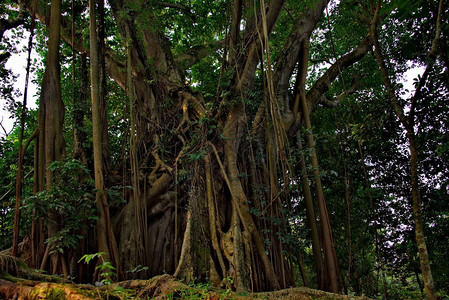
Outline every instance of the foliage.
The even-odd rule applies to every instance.
[[[78,262],[80,262],[84,261],[84,263],[88,264],[93,260],[98,259],[97,264],[95,268],[96,271],[98,271],[101,279],[100,283],[103,285],[108,285],[112,284],[113,280],[113,279],[117,277],[116,268],[112,265],[110,261],[105,260],[104,257],[106,253],[102,252],[97,252],[99,253],[89,254],[84,254]],[[124,291],[123,289],[122,292]]]
[[[216,297],[220,299],[222,298],[224,299],[230,296],[231,289],[218,289],[209,282],[205,283],[191,283],[184,287],[180,290],[172,294],[167,295],[167,299],[210,299]],[[229,278],[226,279],[229,280]]]
[[[15,199],[15,180],[17,169],[18,147],[18,139],[19,131],[17,127],[6,137],[0,137],[0,168],[2,171],[2,176],[0,176],[0,251],[9,248],[11,244],[13,221],[13,210]],[[33,159],[32,149],[30,148],[25,154],[24,164],[25,162],[24,175],[24,183],[23,195],[26,196],[30,195],[32,190],[32,167],[30,167]],[[30,215],[26,215],[22,218],[21,225],[21,230],[20,234],[23,238],[29,228]],[[27,127],[24,134],[25,138],[32,134],[31,129]],[[32,117],[28,117],[31,124],[32,124]]]
[[[57,234],[47,240],[47,243],[52,246],[52,252],[58,252],[63,253],[69,249],[75,249],[83,237],[82,232],[92,228],[97,220],[97,211],[93,199],[93,182],[88,176],[89,171],[85,166],[81,165],[79,161],[73,159],[69,159],[64,161],[57,161],[50,164],[49,169],[54,172],[54,179],[52,187],[29,197],[25,201],[24,209],[30,213],[34,212],[35,216],[43,219],[44,223],[55,222],[59,224],[59,230]],[[56,211],[60,217],[58,220],[50,219],[48,211]]]

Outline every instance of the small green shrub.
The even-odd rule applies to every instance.
[[[89,254],[84,254],[78,262],[82,262],[83,261],[87,264],[89,264],[94,258],[98,258],[100,261],[95,268],[96,271],[97,269],[100,273],[101,283],[105,285],[110,285],[113,281],[113,279],[117,277],[116,270],[116,268],[108,261],[103,259],[103,258],[106,253],[102,252],[97,252],[99,253]]]
[[[59,231],[45,242],[50,244],[52,252],[63,252],[67,250],[76,248],[83,237],[81,231],[94,226],[98,215],[94,199],[94,188],[93,181],[89,178],[88,169],[78,161],[73,159],[64,161],[57,161],[50,164],[49,168],[53,173],[53,180],[51,188],[38,193],[25,199],[24,210],[28,210],[29,214],[34,213],[35,218],[42,218],[45,224],[52,222],[58,224]]]

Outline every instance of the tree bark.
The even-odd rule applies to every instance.
[[[307,132],[308,146],[311,150],[311,160],[315,184],[317,201],[323,240],[323,248],[325,264],[329,278],[330,290],[335,293],[339,293],[340,291],[338,263],[337,261],[332,234],[332,230],[329,218],[326,202],[324,196],[321,180],[318,162],[310,117],[309,114],[309,109],[305,92],[305,78],[307,73],[308,55],[309,57],[308,41],[305,41],[303,47],[302,60],[300,64],[301,71],[300,84],[299,84],[303,118]]]
[[[100,96],[99,96],[101,120],[101,133],[103,164],[104,174],[110,174],[110,157],[109,144],[108,129],[107,106],[107,94],[108,90],[107,81],[106,56],[105,33],[105,17],[104,10],[105,12],[104,0],[99,0],[97,4],[98,8],[98,17],[99,21],[97,27],[99,51],[99,68]],[[105,176],[105,184],[108,184],[108,176]]]
[[[314,265],[316,270],[318,285],[318,289],[326,289],[324,282],[323,260],[322,257],[321,246],[314,208],[313,204],[313,200],[307,172],[307,168],[303,152],[304,150],[301,139],[300,133],[298,130],[297,135],[297,144],[298,148],[301,152],[300,160],[299,165],[301,182],[303,190],[304,199],[306,206],[306,214],[308,223],[311,230],[312,249],[313,253],[314,261]],[[297,96],[299,97],[299,93]]]
[[[87,101],[89,88],[89,84],[87,62],[87,58],[84,53],[80,55],[80,72],[81,76],[80,81],[81,81],[79,90],[74,90],[73,105],[73,120],[74,124],[73,129],[74,144],[73,157],[76,159],[80,160],[83,165],[87,166],[88,161],[85,144],[87,142],[87,138],[85,130],[83,130],[85,125],[84,122],[84,118],[86,111],[87,107]]]
[[[119,262],[117,246],[111,223],[109,212],[109,206],[106,193],[104,180],[103,157],[102,134],[101,114],[99,73],[97,28],[96,23],[96,9],[95,0],[89,0],[90,22],[89,30],[90,34],[91,76],[91,89],[92,111],[93,142],[94,160],[94,168],[96,195],[96,205],[99,211],[100,215],[97,226],[98,251],[106,253],[104,259],[110,262],[118,268]]]
[[[407,136],[409,141],[410,159],[410,170],[412,189],[413,215],[415,226],[415,234],[418,250],[420,260],[421,270],[423,275],[424,287],[427,299],[431,300],[436,299],[434,283],[429,256],[424,234],[424,225],[422,217],[420,195],[419,190],[418,167],[418,154],[414,129],[411,128],[407,130]]]
[[[64,116],[64,105],[61,98],[60,77],[59,48],[60,38],[61,0],[51,0],[51,9],[46,67],[43,77],[38,116],[38,131],[39,135],[35,145],[35,170],[33,191],[36,193],[45,190],[51,190],[53,179],[53,173],[49,167],[51,163],[62,159],[64,154],[64,144],[62,131]],[[36,269],[40,264],[41,260],[45,261],[46,259],[43,252],[45,236],[48,238],[54,236],[58,231],[58,218],[57,214],[53,209],[48,212],[49,223],[48,221],[47,234],[45,235],[40,220],[34,220],[33,225],[32,240],[37,256],[33,258]],[[59,261],[57,255],[52,255],[52,268],[55,269]]]

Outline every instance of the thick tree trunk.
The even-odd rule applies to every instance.
[[[223,256],[222,251],[219,245],[217,229],[217,216],[216,209],[214,201],[213,182],[211,171],[211,161],[209,153],[204,159],[205,161],[206,193],[208,209],[209,221],[211,241],[212,247],[216,254],[220,269],[222,278],[226,278],[226,267]]]
[[[36,193],[45,189],[50,190],[53,180],[53,173],[48,167],[52,162],[61,160],[64,154],[64,144],[62,131],[64,115],[64,105],[61,99],[60,80],[59,49],[60,36],[61,0],[52,0],[51,5],[51,16],[48,41],[47,62],[42,83],[38,117],[38,131],[39,135],[35,145],[35,165],[34,186],[33,191]],[[41,220],[33,220],[32,243],[35,248],[35,255],[33,259],[36,268],[42,263],[46,261],[46,256],[43,252],[45,235],[41,224]],[[58,231],[58,217],[55,211],[51,210],[48,213],[48,218],[53,221],[48,222],[47,231],[47,237],[53,237]],[[60,260],[57,255],[52,255],[52,270],[56,271]],[[54,245],[48,245],[49,248]]]
[[[229,178],[229,187],[231,194],[233,207],[237,209],[240,219],[245,230],[247,230],[251,235],[255,244],[255,247],[262,262],[267,280],[269,283],[271,289],[279,289],[280,287],[278,280],[274,272],[273,266],[268,257],[265,251],[265,247],[259,231],[248,208],[248,200],[242,187],[238,174],[240,174],[237,165],[236,152],[239,148],[242,132],[243,108],[242,103],[236,106],[229,114],[226,123],[224,127],[223,134],[227,139],[224,146],[224,152],[228,169],[227,171]]]

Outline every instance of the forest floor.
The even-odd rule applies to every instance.
[[[370,299],[368,298],[335,294],[303,287],[298,287],[269,292],[253,293],[237,293],[225,288],[217,288],[210,284],[186,284],[167,274],[156,276],[148,280],[131,280],[100,286],[85,284],[76,284],[60,277],[40,274],[28,268],[22,260],[11,256],[2,251],[0,255],[0,299],[32,300],[37,299],[57,300],[64,299],[78,300],[91,299],[106,299],[110,300],[121,299],[208,299],[286,299]]]
[[[100,287],[90,285],[56,282],[47,282],[32,280],[28,280],[10,276],[3,272],[0,275],[0,285],[0,299],[46,299],[50,300],[69,299],[77,300],[92,299],[370,299],[365,297],[349,296],[329,293],[308,288],[301,287],[285,289],[271,292],[255,293],[242,293],[238,294],[226,289],[219,289],[206,285],[201,284],[195,285],[187,285],[179,281],[170,275],[160,275],[148,280],[133,280],[125,281]]]

